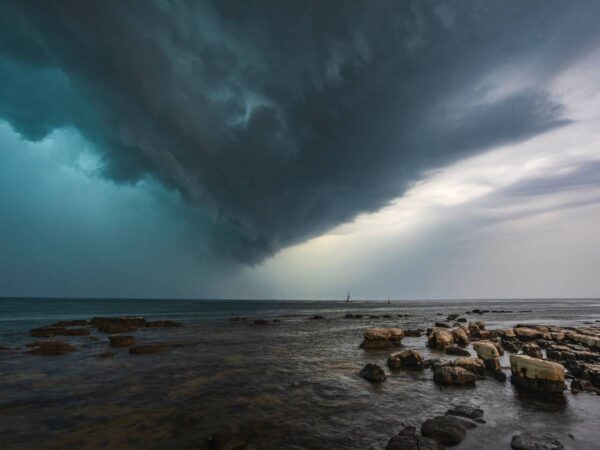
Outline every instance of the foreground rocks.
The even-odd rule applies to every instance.
[[[45,341],[43,342],[37,342],[30,345],[31,349],[26,352],[34,355],[60,355],[72,352],[77,349],[73,346],[60,341]]]
[[[403,368],[410,369],[423,369],[423,359],[420,354],[417,350],[408,349],[403,351],[396,353],[391,354],[388,358],[387,364],[390,369],[399,369]]]
[[[563,444],[559,441],[550,437],[538,436],[528,433],[525,433],[513,436],[511,443],[511,447],[516,450],[560,450],[564,449]]]
[[[371,328],[364,332],[364,339],[360,346],[361,348],[368,349],[382,349],[401,345],[404,335],[404,331],[399,328]]]
[[[438,416],[433,419],[429,419],[424,422],[421,427],[421,434],[426,437],[431,438],[443,445],[454,445],[460,443],[465,438],[467,430],[476,426],[474,423],[451,416]]]
[[[460,417],[464,417],[476,421],[480,421],[483,417],[484,411],[478,408],[473,407],[465,405],[460,405],[456,407],[451,409],[446,412],[446,415],[456,416]]]
[[[359,372],[359,376],[371,382],[381,382],[385,380],[386,376],[384,370],[379,366],[375,364],[369,364],[371,363],[365,365],[363,369]]]
[[[430,334],[428,338],[428,345],[430,348],[434,348],[442,350],[454,344],[454,338],[451,332],[445,329],[434,328]]]
[[[501,367],[499,359],[499,353],[497,348],[492,342],[486,341],[482,341],[473,343],[473,347],[477,354],[483,361],[486,369],[493,372],[497,372],[501,370]]]
[[[416,434],[416,427],[410,426],[405,428],[389,440],[385,450],[443,450],[443,447],[434,440],[426,437],[420,436]]]
[[[511,374],[512,372],[511,381],[512,383],[535,391],[553,393],[561,393],[565,388],[565,369],[561,364],[524,355],[511,355],[510,358]]]

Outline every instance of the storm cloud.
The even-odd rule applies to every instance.
[[[182,195],[188,205],[209,211],[207,222],[197,232],[210,242],[213,252],[238,262],[254,264],[290,245],[318,235],[365,212],[377,211],[402,194],[427,171],[502,144],[524,140],[569,123],[569,111],[547,91],[547,84],[576,60],[598,46],[600,1],[497,2],[464,1],[448,4],[426,1],[381,1],[371,2],[325,1],[190,2],[180,1],[48,2],[2,1],[0,20],[0,119],[7,121],[25,140],[39,141],[56,129],[73,128],[92,144],[102,159],[101,175],[117,183],[135,183],[150,177]]]

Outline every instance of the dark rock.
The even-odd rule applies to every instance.
[[[415,427],[410,426],[405,428],[389,440],[385,450],[444,450],[435,440],[421,436],[417,436]]]
[[[161,344],[146,344],[142,345],[133,346],[129,348],[129,353],[133,355],[150,354],[160,353],[165,350],[165,346]]]
[[[387,319],[391,318],[391,315],[387,314],[385,314],[381,317],[385,318],[389,318]]]
[[[321,320],[325,318],[321,315],[315,315],[309,318],[312,320]]]
[[[557,440],[547,436],[538,436],[528,433],[525,433],[513,436],[511,443],[511,447],[516,450],[560,450],[564,449],[563,444]]]
[[[445,385],[475,385],[475,374],[461,367],[445,366],[434,371],[434,382]]]
[[[252,325],[265,326],[270,324],[270,322],[268,320],[264,319],[255,319],[252,323]]]
[[[452,321],[456,320],[459,316],[458,314],[449,314],[446,319],[448,321]]]
[[[177,327],[182,327],[181,323],[170,320],[156,320],[158,321],[153,321],[145,322],[145,327],[150,328],[156,328]]]
[[[244,318],[239,316],[235,316],[230,318],[230,321],[236,322],[240,321],[244,321],[246,319]]]
[[[354,317],[355,319],[359,319],[363,318],[363,315],[361,314],[355,314]]]
[[[463,417],[473,420],[477,420],[483,418],[484,411],[481,409],[473,407],[466,405],[460,405],[450,409],[446,413],[446,415],[456,416]]]
[[[423,335],[424,331],[425,330],[419,329],[408,329],[410,330],[405,330],[405,336],[410,337],[420,337]]]
[[[513,353],[517,353],[521,350],[520,349],[518,342],[509,341],[507,340],[503,340],[502,343],[503,348],[508,351]]]
[[[433,419],[426,420],[421,426],[421,434],[426,437],[431,438],[443,445],[452,445],[460,443],[466,437],[466,429],[461,422],[463,422],[453,417],[445,416],[440,416]]]
[[[66,328],[68,329],[64,329],[61,331],[56,333],[56,335],[69,336],[83,336],[88,335],[90,334],[89,330],[82,328]]]
[[[33,337],[46,337],[44,338],[56,336],[59,332],[64,331],[64,327],[46,326],[47,327],[42,327],[30,330],[30,335]]]
[[[534,358],[538,358],[541,359],[543,358],[543,354],[541,348],[535,343],[530,343],[523,344],[522,349],[523,353]]]
[[[88,324],[87,320],[61,320],[49,326],[52,327],[65,327],[80,326],[84,326]]]
[[[470,352],[466,349],[456,346],[452,346],[445,349],[445,353],[449,355],[462,356],[467,356],[467,357],[471,356]]]
[[[451,325],[444,322],[436,322],[435,325],[435,327],[442,328],[451,328]]]
[[[492,374],[497,381],[504,382],[506,381],[507,377],[506,373],[502,371],[497,371]]]
[[[350,319],[354,318],[354,315],[350,313],[346,314],[345,317],[346,319]]]
[[[122,335],[117,335],[109,337],[111,347],[129,347],[135,344],[135,338],[134,336]]]
[[[125,326],[125,325],[138,328],[143,327],[146,321],[144,317],[126,316],[120,317],[95,317],[90,320],[90,322],[93,326],[97,326],[101,324],[109,324],[120,325]]]
[[[109,334],[121,334],[130,332],[138,330],[138,327],[134,325],[124,324],[102,323],[97,326],[97,330],[104,333]]]
[[[97,356],[101,358],[106,358],[113,357],[115,354],[112,352],[101,352],[103,353],[99,353]]]
[[[452,362],[448,360],[445,360],[437,358],[435,359],[424,360],[424,367],[429,367],[432,369],[431,370],[435,371],[443,367],[452,366]]]
[[[466,323],[467,321],[467,319],[463,317],[460,318],[459,319],[458,317],[457,322],[462,323]]]
[[[370,315],[370,318],[373,319],[377,319],[380,317],[376,315]]]
[[[11,348],[7,347],[0,345],[0,351],[2,351],[11,350],[9,349]]]
[[[60,355],[71,352],[77,350],[74,346],[58,341],[46,341],[37,343],[27,352],[35,355]]]
[[[365,365],[365,367],[359,372],[359,376],[371,382],[381,382],[385,380],[386,376],[384,371],[379,365],[369,363]]]

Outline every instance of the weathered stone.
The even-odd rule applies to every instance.
[[[564,449],[563,444],[557,440],[547,436],[538,436],[528,433],[525,433],[513,436],[511,443],[511,447],[515,450],[560,450]]]
[[[129,353],[133,355],[152,354],[159,353],[165,350],[165,346],[161,344],[146,344],[142,345],[133,346],[129,348]]]
[[[470,343],[470,339],[466,332],[461,328],[456,328],[452,330],[452,334],[455,342],[459,345],[465,346],[469,344]]]
[[[359,376],[371,382],[381,382],[385,380],[386,376],[384,370],[379,366],[375,364],[368,363],[364,367],[359,373]]]
[[[421,434],[426,437],[431,438],[444,445],[452,445],[460,443],[466,437],[466,429],[461,420],[454,417],[446,416],[440,416],[433,419],[429,419],[424,422],[421,427]]]
[[[388,358],[387,364],[390,369],[398,369],[402,368],[413,369],[423,369],[423,360],[419,352],[416,351],[416,350],[409,349],[399,352],[391,354]]]
[[[533,358],[537,358],[542,359],[543,357],[543,353],[541,349],[537,344],[530,342],[523,345],[522,348],[523,353]]]
[[[456,346],[452,346],[445,349],[445,353],[449,355],[462,356],[467,356],[467,357],[471,356],[470,352],[466,349]]]
[[[42,342],[35,343],[27,353],[38,355],[60,355],[71,352],[77,349],[73,346],[60,341],[46,341]]]
[[[484,363],[486,369],[495,372],[499,371],[501,367],[499,359],[499,353],[496,346],[492,342],[486,341],[481,341],[473,344],[473,348],[477,353],[478,357],[482,359]]]
[[[469,357],[461,357],[456,359],[452,364],[456,367],[460,367],[476,375],[480,376],[484,376],[485,372],[485,364],[481,359]]]
[[[425,330],[419,329],[407,329],[409,330],[405,330],[405,336],[408,337],[420,337],[423,335],[424,331]]]
[[[443,330],[438,328],[434,328],[428,338],[428,346],[432,348],[436,348],[442,350],[450,346],[454,343],[454,339],[452,333],[446,330]]]
[[[444,366],[434,371],[434,382],[445,385],[475,385],[475,374],[461,367],[449,366]]]
[[[109,337],[111,347],[129,347],[135,344],[135,338],[134,336],[122,335],[117,335]]]
[[[520,349],[518,342],[519,341],[515,342],[507,340],[503,340],[502,343],[503,347],[508,351],[513,353],[517,353],[521,350]]]
[[[565,389],[565,370],[563,366],[557,363],[530,357],[526,355],[510,355],[510,362],[512,375],[511,380],[513,383],[535,391],[560,393]]]
[[[571,340],[582,344],[594,349],[600,349],[600,337],[591,336],[577,333],[567,333],[567,337]]]
[[[386,348],[400,345],[404,336],[404,331],[399,328],[372,328],[365,331],[363,343],[361,343],[361,347],[367,349]]]
[[[534,328],[528,327],[514,327],[513,330],[518,339],[522,341],[526,341],[540,339],[547,339],[551,338],[550,332],[545,332]]]

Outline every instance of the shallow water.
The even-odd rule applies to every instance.
[[[558,399],[531,397],[507,382],[503,384],[489,377],[472,388],[435,386],[431,370],[394,372],[380,385],[372,385],[356,375],[367,361],[384,366],[388,351],[365,351],[359,348],[363,330],[373,326],[397,326],[405,328],[427,328],[451,313],[463,313],[474,308],[514,312],[465,316],[472,320],[485,320],[489,329],[529,322],[574,325],[600,320],[599,300],[546,301],[349,303],[331,302],[256,302],[124,300],[76,300],[0,299],[0,344],[20,349],[0,352],[0,432],[3,448],[27,449],[68,448],[204,448],[208,438],[224,433],[236,435],[252,449],[383,449],[389,438],[406,425],[418,426],[426,419],[443,413],[452,405],[467,404],[483,408],[486,422],[470,432],[457,449],[509,449],[512,435],[523,430],[551,433],[562,441],[567,449],[595,449],[600,441],[600,396],[566,393]],[[139,342],[166,342],[180,345],[158,355],[129,355],[126,349],[116,349],[114,358],[99,359],[94,355],[109,350],[106,335],[92,332],[99,340],[82,337],[60,337],[79,348],[69,355],[46,357],[23,354],[25,343],[33,341],[27,330],[62,319],[89,318],[99,315],[142,315],[149,319],[174,319],[185,323],[182,329],[145,329],[133,333]],[[282,322],[263,327],[228,321],[231,316],[278,318]],[[404,346],[418,349],[426,356],[447,357],[425,348],[426,337],[403,339]],[[346,313],[366,314],[362,319],[344,319]],[[369,315],[392,314],[393,319],[369,319]],[[314,313],[325,316],[325,320],[309,320]]]

